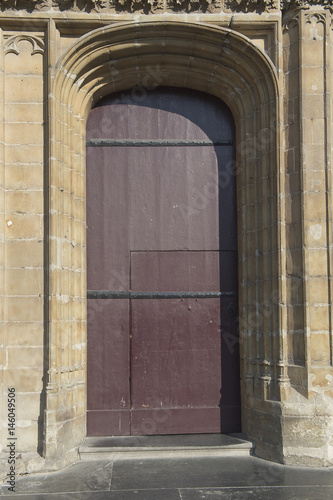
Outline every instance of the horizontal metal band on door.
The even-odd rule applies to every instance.
[[[155,140],[145,139],[88,139],[86,142],[86,146],[90,146],[95,147],[99,146],[108,147],[120,146],[143,147],[153,147],[166,146],[170,147],[189,146],[232,146],[234,141],[228,140],[224,141],[220,140],[212,140],[214,141],[206,140],[188,140],[166,139],[159,139]]]
[[[235,297],[237,292],[147,292],[125,291],[92,291],[88,290],[87,293],[87,298],[90,299],[157,299],[202,298],[218,298]]]

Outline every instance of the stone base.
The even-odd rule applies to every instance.
[[[286,404],[271,403],[267,402],[261,411],[251,408],[243,409],[243,431],[245,435],[256,443],[255,455],[260,458],[288,465],[311,466],[315,467],[320,466],[328,467],[333,466],[333,441],[332,436],[333,418],[329,406],[324,407],[313,401],[306,400],[308,404],[290,403]]]

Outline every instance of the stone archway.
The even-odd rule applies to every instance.
[[[280,178],[278,81],[275,69],[266,55],[244,36],[225,28],[179,22],[150,22],[123,24],[98,29],[84,36],[70,48],[57,64],[53,76],[53,88],[49,100],[50,142],[49,171],[49,283],[48,376],[44,436],[44,455],[50,458],[59,456],[78,446],[85,437],[86,365],[85,184],[85,123],[92,105],[107,94],[131,88],[141,91],[159,85],[192,88],[221,98],[232,111],[236,123],[237,159],[239,265],[239,286],[243,432],[251,435],[249,424],[250,415],[271,399],[282,400],[288,392],[289,382],[286,372],[285,320],[284,257],[280,250],[283,239],[281,193],[283,185]],[[266,300],[268,314],[257,316],[258,304]]]

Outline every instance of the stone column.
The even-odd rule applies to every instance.
[[[287,273],[288,293],[288,349],[289,371],[292,387],[292,394],[282,407],[283,421],[283,458],[287,463],[333,463],[332,439],[329,429],[332,424],[333,385],[332,356],[332,323],[331,310],[332,284],[331,280],[332,258],[331,141],[331,12],[323,6],[311,4],[320,2],[294,2],[294,7],[284,14],[284,69],[285,73],[284,110],[286,174]]]

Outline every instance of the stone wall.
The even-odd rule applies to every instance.
[[[20,452],[37,452],[44,369],[43,365],[44,353],[44,260],[44,147],[44,43],[39,32],[21,36],[17,33],[2,32],[1,56],[4,76],[1,89],[3,134],[2,143],[2,160],[5,166],[3,179],[4,189],[4,213],[3,292],[6,296],[3,305],[3,323],[2,343],[5,347],[3,369],[4,406],[3,413],[4,425],[7,426],[6,411],[6,395],[8,387],[15,387],[17,392],[17,437]]]
[[[85,435],[86,377],[85,182],[85,124],[91,106],[106,94],[138,86],[145,91],[149,86],[166,85],[197,89],[220,97],[231,108],[236,122],[239,249],[239,283],[243,432],[257,443],[257,455],[284,463],[333,464],[332,280],[331,97],[333,59],[331,17],[331,1],[219,0],[177,1],[5,0],[1,1],[0,93],[0,177],[2,224],[0,243],[1,266],[2,428],[2,456],[6,459],[7,431],[7,388],[15,387],[17,394],[17,450],[22,470],[59,467],[77,457],[77,449]]]

